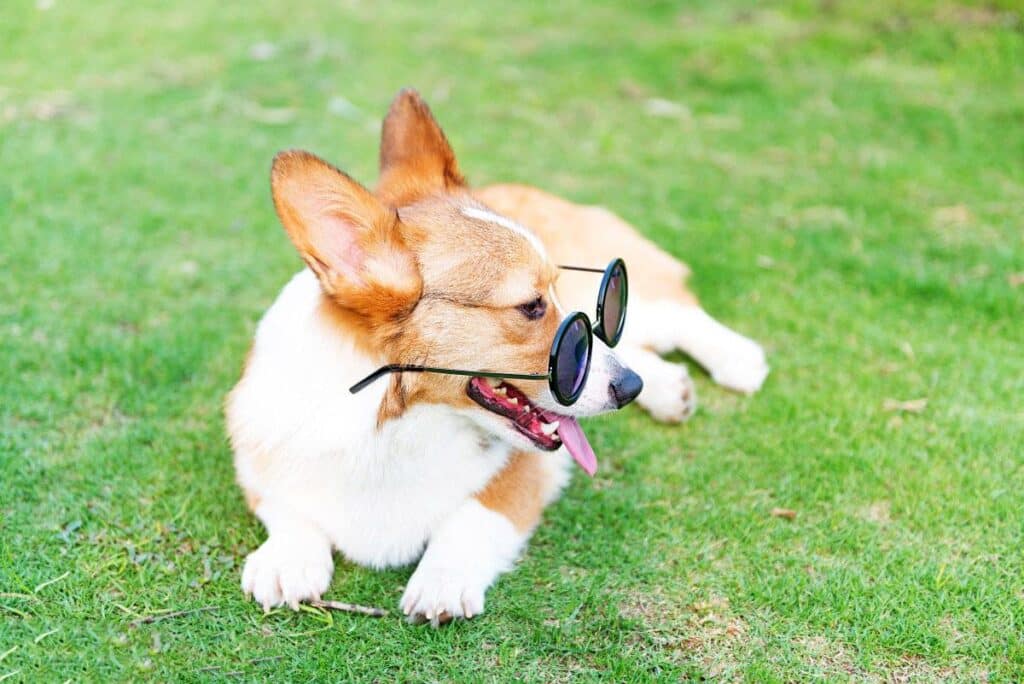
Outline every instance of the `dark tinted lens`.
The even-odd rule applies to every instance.
[[[582,389],[586,378],[590,351],[590,337],[587,333],[586,323],[578,317],[570,323],[561,339],[556,355],[556,361],[554,371],[558,392],[566,400],[574,399]]]
[[[616,264],[608,279],[603,302],[601,324],[608,344],[614,346],[621,334],[625,311],[627,291],[624,271],[621,264]]]

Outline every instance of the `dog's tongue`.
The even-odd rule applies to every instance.
[[[565,447],[584,471],[593,478],[597,468],[596,456],[577,420],[566,416],[559,416],[558,434]]]

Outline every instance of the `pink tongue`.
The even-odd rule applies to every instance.
[[[596,456],[577,420],[569,417],[559,416],[559,426],[557,432],[563,444],[579,465],[588,475],[593,476],[597,468],[597,461]]]

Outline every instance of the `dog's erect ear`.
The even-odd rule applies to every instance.
[[[386,207],[364,187],[342,172],[312,154],[300,150],[278,153],[274,160],[271,175],[272,194],[277,213],[289,237],[326,292],[343,308],[367,318],[369,323],[379,323],[399,317],[413,308],[421,295],[422,283],[414,256],[403,240],[397,212]]]
[[[454,153],[427,105],[415,90],[406,88],[400,91],[392,103],[383,124],[380,154],[380,178],[376,194],[390,206],[404,206],[432,193],[464,187],[465,181],[458,169]]]

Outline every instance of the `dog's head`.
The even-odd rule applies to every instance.
[[[419,364],[445,368],[506,371],[511,373],[546,374],[552,339],[565,315],[554,292],[558,270],[533,232],[488,209],[471,197],[447,139],[416,91],[404,90],[396,97],[383,124],[379,185],[373,193],[339,170],[307,152],[292,151],[278,154],[272,167],[272,189],[275,206],[286,231],[332,304],[332,318],[364,351],[382,363]],[[639,394],[641,381],[596,338],[591,371],[584,393],[572,407],[558,404],[543,381],[506,382],[439,374],[403,373],[392,376],[378,413],[379,423],[400,416],[408,407],[419,402],[447,405],[464,412],[486,431],[520,448],[555,449],[564,444],[586,468],[593,456],[574,418],[619,408]]]

